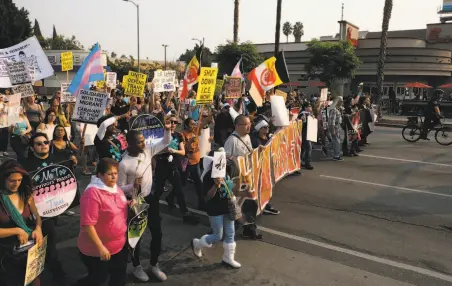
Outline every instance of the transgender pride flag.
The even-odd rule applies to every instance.
[[[89,82],[95,81],[99,81],[104,80],[103,68],[101,64],[101,51],[97,42],[90,53],[83,62],[81,67],[78,71],[67,90],[69,92],[76,97],[81,89],[89,89]]]

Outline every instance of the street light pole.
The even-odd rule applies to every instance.
[[[201,65],[202,61],[202,51],[204,47],[205,39],[205,38],[204,36],[201,42],[201,40],[196,38],[192,38],[193,41],[198,41],[200,45],[201,50],[200,55],[200,57],[199,62],[201,66],[202,64]]]
[[[164,53],[165,67],[165,71],[167,68],[167,47],[169,47],[169,45],[163,44],[162,43],[162,47],[164,47]]]
[[[140,66],[140,30],[139,13],[139,5],[134,2],[130,0],[123,0],[123,1],[132,3],[137,9],[137,52],[138,72],[140,72],[141,71]]]

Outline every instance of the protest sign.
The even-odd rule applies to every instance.
[[[47,247],[47,242],[48,240],[46,235],[42,242],[42,246],[40,247],[36,244],[28,250],[27,257],[26,271],[25,272],[24,286],[31,285],[32,282],[43,272],[45,264],[46,253]]]
[[[103,115],[106,107],[109,94],[88,90],[80,90],[79,94],[76,98],[76,102],[72,119],[73,121],[85,123],[96,124],[97,122]]]
[[[128,76],[126,75],[123,76],[123,82],[122,80],[121,86],[125,89],[127,86]]]
[[[239,77],[228,77],[226,80],[226,86],[225,90],[226,90],[225,98],[228,99],[236,99],[241,97],[242,95],[242,79]]]
[[[199,138],[199,142],[200,158],[202,158],[208,155],[208,154],[211,150],[210,134],[210,127],[208,127],[203,129],[202,128]]]
[[[216,84],[216,80],[218,72],[218,68],[210,68],[202,67],[201,72],[198,83],[198,86],[196,102],[197,105],[205,104],[209,104],[213,102],[213,100]]]
[[[288,126],[289,124],[289,116],[288,111],[285,105],[285,101],[284,101],[283,97],[274,95],[270,97],[272,114],[274,119],[274,125],[278,127],[283,126]]]
[[[154,92],[164,92],[175,91],[176,88],[175,84],[176,79],[176,71],[172,70],[168,70],[162,71],[163,70],[158,70],[154,72],[154,77],[153,81],[154,87]]]
[[[7,118],[8,126],[14,125],[20,121],[20,111],[21,107],[20,104],[21,98],[21,94],[10,94],[12,95],[7,95],[8,101],[8,114]]]
[[[226,80],[223,80],[217,79],[216,84],[214,95],[217,96],[220,94],[221,94],[225,81]]]
[[[307,135],[306,140],[313,142],[317,142],[318,136],[318,120],[315,118],[311,116],[307,116]]]
[[[24,61],[28,67],[34,67],[35,78],[34,81],[49,77],[53,75],[54,71],[46,55],[43,51],[36,37],[34,36],[16,45],[4,49],[0,49],[0,88],[8,88],[13,85],[10,80],[7,69],[7,62],[13,62]]]
[[[77,193],[77,184],[76,177],[68,167],[55,164],[56,165],[51,165],[38,170],[32,177],[33,183],[33,195],[38,212],[41,217],[54,217],[59,215],[66,211],[71,205]]]
[[[76,101],[76,97],[71,94],[72,93],[67,92],[67,90],[70,85],[70,83],[61,83],[61,103],[75,103]]]
[[[68,71],[73,70],[73,55],[72,51],[67,52],[61,53],[61,59],[62,71]]]
[[[107,87],[112,88],[116,88],[117,74],[114,72],[107,72],[106,75],[106,83]]]
[[[128,229],[127,233],[129,246],[134,249],[138,243],[146,228],[148,221],[148,213],[149,205],[144,203],[142,204],[138,204],[133,207],[135,215],[130,220],[128,225]]]
[[[212,170],[211,174],[211,178],[225,178],[226,176],[226,153],[224,152],[214,152]]]
[[[328,92],[328,88],[322,88],[321,90],[320,97],[320,101],[322,102],[327,101]]]
[[[280,90],[276,90],[275,93],[275,95],[283,97],[285,103],[287,100],[287,93]]]
[[[20,61],[16,62],[8,62],[6,66],[7,66],[8,74],[12,85],[27,83],[31,82],[31,78],[27,67],[25,62],[23,61]]]
[[[7,104],[3,103],[1,103],[0,106],[0,128],[10,127],[8,125],[8,109]]]
[[[127,85],[125,88],[125,95],[132,96],[143,97],[144,91],[145,88],[147,75],[146,74],[129,71],[129,73],[127,79]]]
[[[164,135],[164,128],[162,122],[156,117],[152,115],[148,114],[142,114],[130,120],[130,130],[134,130],[142,132],[145,139],[146,145],[154,144],[163,139]]]
[[[96,88],[99,90],[104,90],[106,86],[106,82],[104,81],[96,81]]]
[[[301,165],[300,157],[301,153],[301,141],[302,123],[300,120],[292,121],[290,125],[281,129],[274,135],[266,145],[255,149],[249,154],[237,157],[237,161],[240,171],[240,186],[238,195],[239,203],[242,206],[245,200],[255,200],[258,207],[257,214],[261,213],[266,205],[270,200],[272,196],[273,188],[282,178],[299,170]]]
[[[80,130],[85,130],[84,136],[85,134],[84,141],[84,146],[93,146],[95,137],[98,131],[98,129],[97,125],[92,124],[88,124],[82,123],[80,126]],[[85,124],[86,126],[86,131],[85,128]]]
[[[34,93],[33,85],[30,83],[25,83],[27,84],[16,85],[12,86],[12,93],[17,94],[21,94],[21,98],[30,97],[30,96],[34,96],[35,92]]]

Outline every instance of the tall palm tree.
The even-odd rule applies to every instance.
[[[304,34],[304,27],[302,23],[297,21],[293,27],[293,34],[295,38],[295,42],[301,42],[301,39]]]
[[[286,37],[286,42],[288,43],[289,34],[290,35],[291,35],[293,31],[293,28],[291,23],[289,22],[285,22],[283,25],[282,31],[283,29],[283,33]]]
[[[376,81],[377,87],[377,93],[374,101],[378,108],[377,113],[378,118],[382,118],[382,115],[380,103],[383,93],[384,69],[386,56],[387,40],[390,19],[392,14],[393,0],[385,0],[385,3],[383,17],[381,38],[379,59],[378,62],[377,77]]]
[[[234,19],[233,36],[233,42],[237,44],[238,42],[239,23],[239,11],[240,1],[238,0],[234,0]]]
[[[277,9],[276,20],[275,39],[275,55],[276,57],[279,52],[280,37],[281,25],[281,16],[282,4],[282,0],[277,0]]]

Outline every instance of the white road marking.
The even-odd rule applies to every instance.
[[[407,270],[421,274],[427,276],[445,281],[452,282],[452,276],[433,271],[419,267],[414,266],[371,255],[364,253],[340,247],[334,245],[321,242],[307,238],[298,236],[268,228],[260,226],[258,228],[264,232],[294,240],[338,252],[357,257],[371,261],[401,269]],[[206,212],[197,210],[196,209],[188,208],[190,212],[200,215],[204,216],[208,216]],[[167,205],[166,201],[160,200],[160,204]]]
[[[378,156],[364,154],[360,154],[360,157],[364,157],[381,159],[399,161],[413,163],[423,164],[430,165],[440,166],[445,167],[452,167],[452,164],[447,164],[430,162],[414,160],[412,160],[397,158],[390,157]]]
[[[389,188],[410,192],[421,193],[431,195],[445,197],[452,198],[452,194],[448,194],[438,193],[428,191],[402,187],[387,185],[375,183],[363,181],[351,179],[338,177],[322,175],[319,176],[321,177],[336,180],[356,183],[369,185],[381,187]]]

